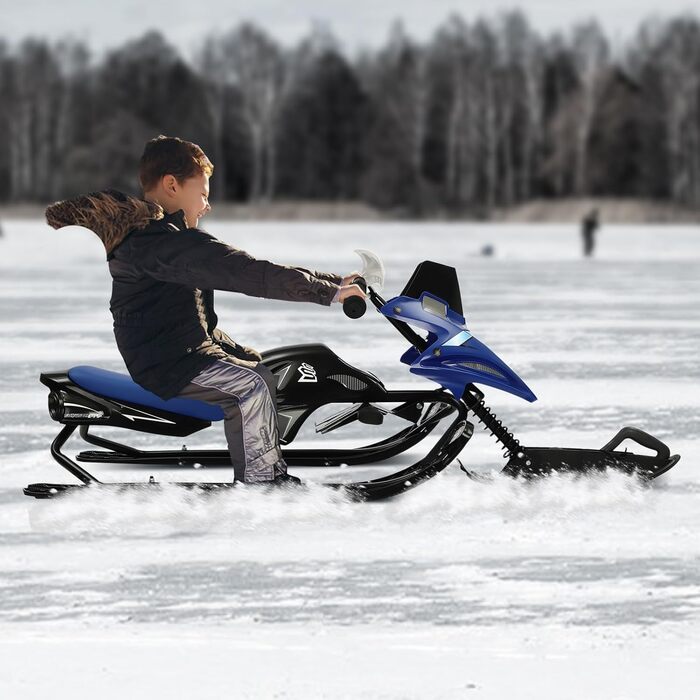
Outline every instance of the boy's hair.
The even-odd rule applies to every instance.
[[[202,150],[197,144],[175,137],[159,136],[147,142],[140,160],[139,179],[145,193],[155,187],[163,176],[170,174],[181,184],[188,178],[202,174],[209,176],[213,174],[214,166]]]

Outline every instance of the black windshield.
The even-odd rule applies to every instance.
[[[428,292],[446,301],[452,310],[463,316],[463,309],[457,274],[455,268],[431,261],[424,261],[417,266],[401,295],[418,299],[422,292]]]

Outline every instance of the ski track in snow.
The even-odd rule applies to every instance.
[[[173,628],[194,659],[208,659],[196,642],[208,638],[216,655],[238,639],[265,640],[267,653],[241,641],[235,652],[253,673],[276,659],[281,669],[279,684],[240,686],[240,697],[444,697],[504,697],[502,658],[517,659],[533,697],[689,697],[686,684],[700,679],[700,418],[700,232],[692,227],[603,227],[596,260],[582,260],[576,227],[439,224],[311,224],[210,222],[211,233],[262,258],[347,273],[357,268],[354,247],[378,251],[387,266],[386,297],[399,293],[417,262],[426,257],[457,266],[469,329],[519,372],[540,399],[532,405],[486,388],[487,402],[525,444],[599,447],[626,424],[654,433],[682,456],[680,464],[650,488],[616,474],[577,479],[559,476],[529,485],[496,476],[489,482],[470,482],[456,467],[391,503],[354,504],[317,487],[304,497],[289,494],[199,497],[166,489],[160,496],[81,495],[53,503],[32,502],[20,493],[27,482],[70,480],[51,459],[47,447],[58,430],[46,413],[46,391],[37,374],[83,363],[124,370],[111,335],[110,283],[100,242],[91,233],[75,228],[54,232],[39,222],[5,221],[0,249],[0,629],[5,642],[0,643],[0,694],[4,697],[44,697],[52,668],[73,668],[71,658],[59,656],[39,671],[24,660],[27,648],[52,658],[49,639],[65,636],[66,647],[95,660],[105,639],[127,659],[131,633],[145,635],[143,659],[153,659]],[[258,349],[305,342],[325,342],[344,359],[373,372],[391,387],[418,385],[398,361],[406,344],[377,313],[353,323],[337,308],[295,305],[216,293],[221,328]],[[636,685],[557,686],[557,669],[545,687],[537,670],[557,656],[596,663],[601,680],[618,665],[636,675]],[[293,663],[305,669],[313,658],[333,669],[341,654],[368,668],[365,677],[322,674],[327,690],[292,677]],[[492,475],[501,462],[497,446],[478,428],[461,458],[469,467]],[[372,674],[376,658],[394,659],[402,647],[412,649],[417,667]],[[189,446],[224,447],[220,426],[186,439]],[[348,478],[369,472],[358,470],[299,470],[304,479]],[[352,426],[328,437],[339,443],[366,439],[367,426]],[[676,689],[656,677],[663,661],[685,685]],[[425,690],[420,660],[443,669]],[[141,433],[131,443],[149,448],[173,443]],[[229,478],[211,468],[184,475],[199,480]],[[495,245],[496,257],[483,259],[477,253],[486,242]],[[107,476],[115,480],[138,474],[114,467]],[[460,648],[471,676],[458,678]],[[392,461],[416,459],[425,446]],[[302,654],[285,665],[290,648]],[[312,426],[299,439],[314,440]],[[144,666],[130,667],[137,679]]]

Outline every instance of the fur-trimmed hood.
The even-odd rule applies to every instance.
[[[56,230],[69,225],[82,226],[91,230],[102,240],[108,255],[120,244],[130,231],[145,228],[151,220],[163,218],[164,213],[160,205],[137,198],[112,189],[94,192],[57,202],[47,207],[45,214],[47,223]]]

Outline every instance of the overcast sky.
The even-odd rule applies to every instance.
[[[496,0],[228,0],[0,0],[0,36],[12,43],[28,35],[56,38],[69,34],[87,41],[97,54],[156,26],[186,56],[209,31],[226,29],[244,20],[252,20],[285,44],[292,45],[316,22],[326,23],[349,52],[363,46],[375,46],[383,42],[394,18],[401,18],[410,35],[420,40],[427,39],[438,25],[453,11],[468,19],[481,15],[491,16],[503,9],[520,8],[526,12],[537,29],[544,31],[568,27],[578,20],[596,17],[614,39],[626,39],[643,18],[697,11],[698,0],[586,0],[580,3],[569,0],[523,0],[519,2]]]

